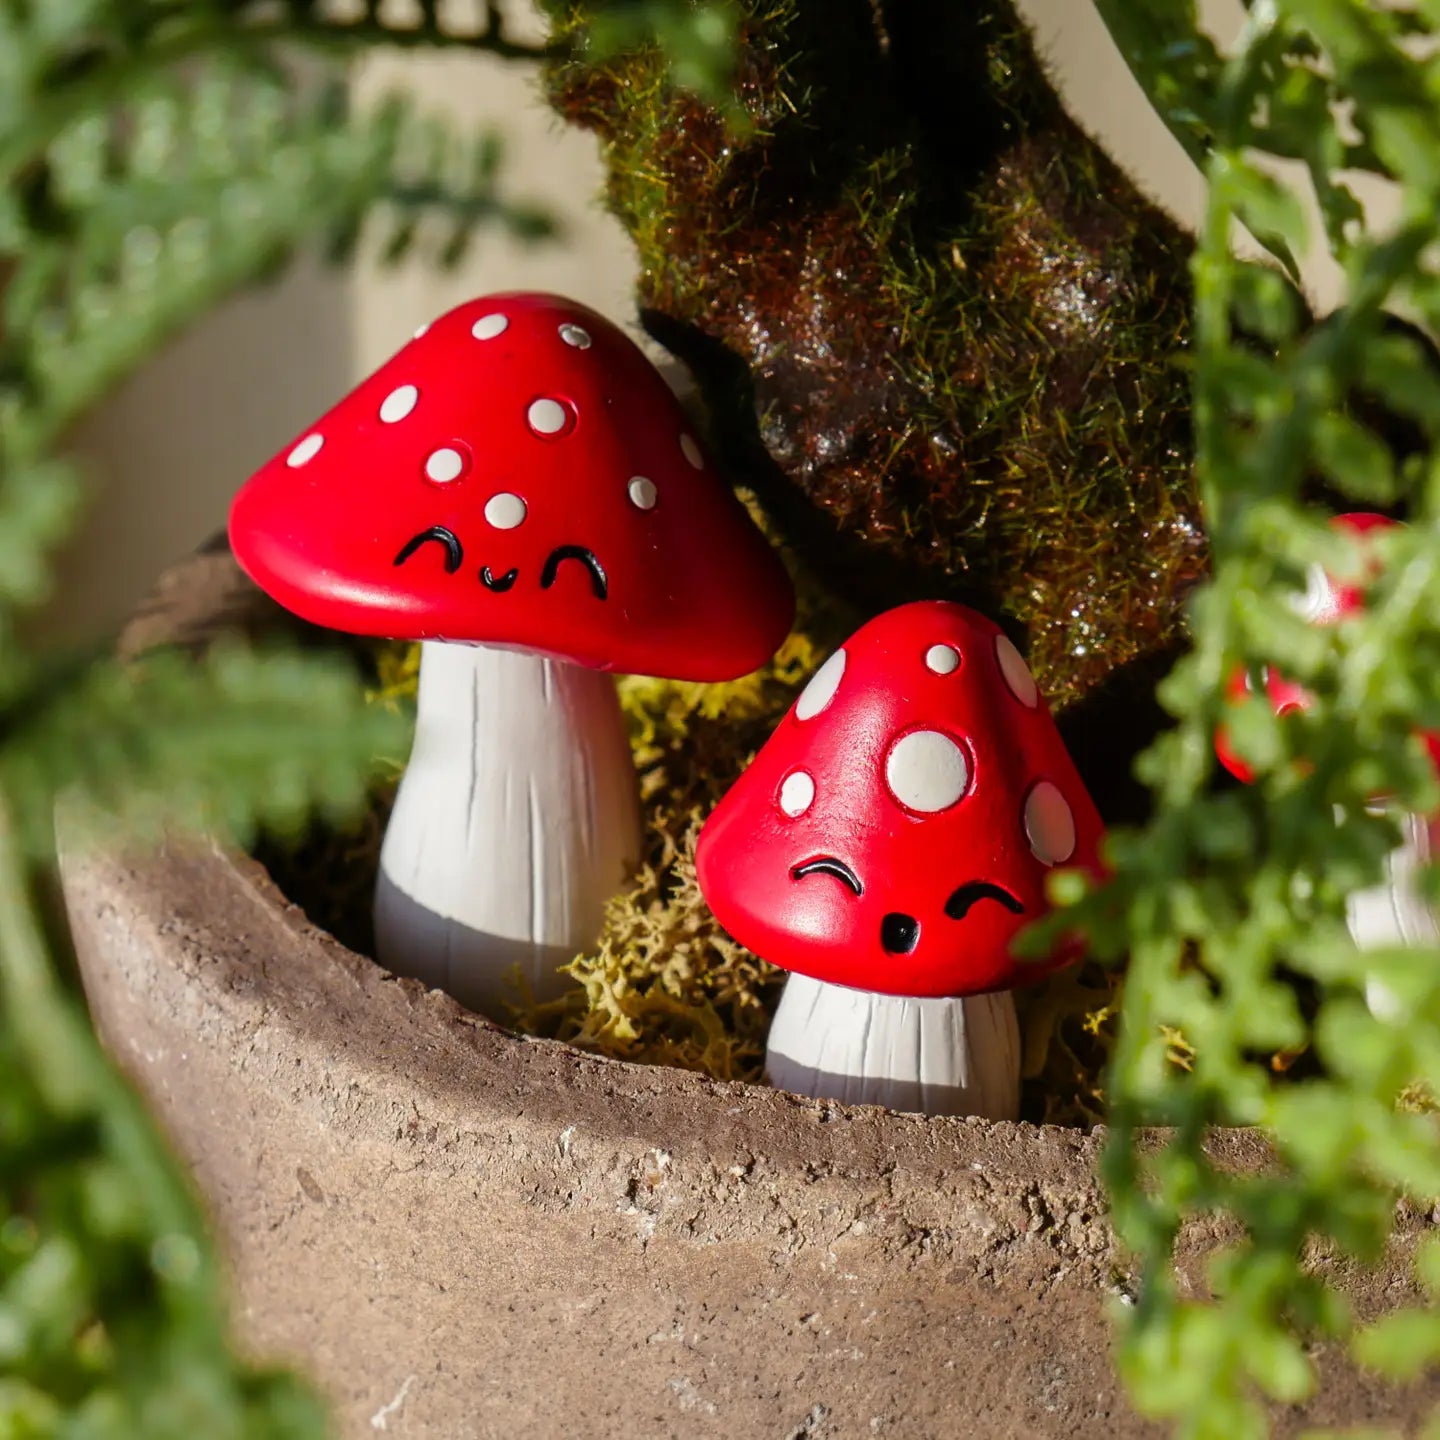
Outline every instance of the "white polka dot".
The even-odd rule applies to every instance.
[[[806,721],[823,711],[834,698],[845,672],[847,653],[841,648],[830,656],[813,675],[797,700],[794,709],[796,719]]]
[[[1032,788],[1025,802],[1023,820],[1024,828],[1031,850],[1042,863],[1049,866],[1065,863],[1073,854],[1077,843],[1073,812],[1058,787],[1048,781],[1041,781]]]
[[[631,501],[637,508],[648,511],[656,505],[658,497],[657,486],[649,479],[642,476],[635,476],[628,483],[628,494]]]
[[[925,656],[926,668],[939,675],[947,675],[953,673],[960,665],[960,654],[951,646],[937,643],[928,649]]]
[[[892,746],[886,761],[886,781],[894,797],[908,808],[923,813],[935,813],[954,805],[965,792],[969,779],[969,767],[964,751],[949,737],[934,730],[917,730],[905,734]]]
[[[489,314],[476,321],[472,327],[471,333],[474,338],[481,340],[487,340],[495,338],[504,332],[508,327],[508,318],[503,314],[497,312]]]
[[[698,470],[703,469],[704,459],[701,450],[696,440],[690,434],[686,433],[680,436],[679,442],[681,450],[687,462],[694,468]]]
[[[523,522],[527,514],[526,503],[518,496],[509,492],[498,492],[487,501],[484,511],[485,518],[493,527],[503,530],[515,529]]]
[[[1039,698],[1038,688],[1023,658],[1008,637],[1001,635],[996,638],[995,647],[999,667],[1009,689],[1027,708],[1035,708]]]
[[[425,462],[425,474],[431,481],[444,484],[452,482],[461,476],[465,469],[465,460],[460,452],[450,447],[443,447],[431,453]]]
[[[592,343],[591,337],[585,329],[578,325],[572,323],[559,326],[559,335],[566,344],[579,349],[589,349]]]
[[[287,458],[287,465],[293,468],[305,465],[319,453],[325,442],[322,434],[312,433],[302,440],[292,449]]]
[[[404,385],[392,391],[385,399],[380,408],[379,417],[382,422],[392,424],[404,419],[414,410],[419,398],[418,388],[413,385]]]
[[[553,399],[543,398],[533,402],[529,407],[527,414],[528,423],[535,432],[542,435],[554,435],[565,429],[569,419],[569,413],[563,404]]]
[[[417,340],[423,337],[430,330],[430,323],[427,322],[419,327],[414,333],[413,338]]]
[[[816,788],[813,778],[804,770],[797,770],[790,773],[783,782],[779,794],[779,805],[784,813],[794,819],[807,811],[815,798]]]
[[[1335,604],[1331,584],[1323,568],[1317,564],[1311,564],[1306,570],[1306,589],[1304,594],[1293,596],[1291,603],[1294,610],[1302,618],[1314,624],[1328,617]]]

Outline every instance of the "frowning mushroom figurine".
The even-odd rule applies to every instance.
[[[1020,1054],[1011,990],[1078,956],[1069,942],[1038,964],[1019,961],[1010,952],[1015,936],[1047,910],[1046,878],[1057,865],[1100,871],[1101,822],[1019,651],[997,626],[962,605],[925,601],[894,609],[865,625],[817,671],[786,717],[704,826],[696,850],[700,887],[722,926],[755,952],[792,972],[770,1033],[766,1067],[774,1084],[801,1093],[917,1111],[1014,1118],[1018,1107]]]
[[[1399,815],[1402,840],[1387,858],[1383,881],[1347,896],[1347,924],[1354,943],[1362,950],[1391,946],[1432,946],[1440,942],[1440,921],[1417,887],[1421,871],[1440,850],[1440,816]],[[1366,580],[1342,582],[1315,565],[1308,574],[1305,594],[1297,600],[1297,609],[1311,624],[1330,625],[1364,609]],[[1314,699],[1303,687],[1270,668],[1264,675],[1264,694],[1277,717],[1309,708]],[[1331,525],[1356,537],[1364,546],[1366,537],[1393,528],[1396,522],[1374,513],[1352,513],[1333,517]],[[1227,728],[1220,728],[1215,737],[1216,755],[1230,772],[1247,784],[1255,778],[1250,766],[1234,751]],[[1367,987],[1367,1001],[1372,1012],[1381,1019],[1396,1012],[1397,1001],[1390,991],[1373,979]],[[1232,678],[1229,689],[1232,699],[1241,700],[1249,693],[1251,683],[1242,671]],[[1440,766],[1440,735],[1432,732],[1423,736],[1433,760]],[[1388,807],[1378,797],[1372,807],[1380,813]]]
[[[603,907],[639,856],[639,826],[633,763],[609,670],[704,681],[732,679],[764,663],[787,633],[794,599],[783,567],[705,455],[691,422],[653,365],[617,326],[582,305],[550,295],[507,292],[472,301],[442,316],[248,481],[232,504],[229,538],[241,566],[269,595],[306,620],[341,631],[424,641],[414,745],[384,842],[375,904],[377,956],[387,967],[444,989],[480,1012],[503,1016],[516,967],[541,999],[567,984],[557,970],[597,937]]]

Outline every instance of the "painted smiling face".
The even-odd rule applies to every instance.
[[[787,633],[794,598],[784,569],[703,452],[688,418],[655,368],[619,328],[581,305],[555,296],[514,293],[482,297],[443,315],[249,480],[233,502],[230,519],[231,548],[250,577],[285,607],[317,624],[353,633],[483,643],[550,654],[585,666],[698,680],[729,679],[762,665]]]
[[[1056,866],[1084,867],[1099,876],[1103,825],[1020,654],[997,626],[962,605],[930,601],[897,608],[868,623],[821,667],[755,760],[709,818],[698,840],[697,865],[701,889],[723,926],[756,953],[789,970],[852,988],[906,996],[963,996],[1029,983],[1076,957],[1072,947],[1039,964],[1016,961],[1009,951],[1016,934],[1046,912],[1045,877]]]

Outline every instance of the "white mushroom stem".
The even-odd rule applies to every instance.
[[[1402,841],[1387,858],[1385,879],[1379,884],[1351,895],[1347,902],[1347,925],[1357,946],[1362,950],[1390,946],[1433,946],[1440,942],[1440,926],[1432,909],[1415,886],[1421,869],[1430,863],[1432,852],[1430,825],[1425,818],[1411,813],[1401,817]],[[1375,1017],[1386,1021],[1401,1018],[1401,1002],[1383,982],[1371,979],[1366,986],[1367,1006]]]
[[[964,998],[909,998],[856,990],[793,974],[788,980],[768,1037],[767,1072],[773,1085],[804,1095],[936,1115],[970,1115],[1010,1121],[1018,1117],[1020,1081],[1020,1041],[1012,997],[1008,991]]]
[[[605,901],[618,891],[639,858],[640,830],[634,768],[613,681],[609,675],[522,652],[435,642],[423,646],[414,744],[384,841],[375,900],[376,956],[385,967],[446,991],[472,1009],[502,1021],[521,996],[518,977],[539,1000],[554,997],[574,982],[558,971],[598,939]]]

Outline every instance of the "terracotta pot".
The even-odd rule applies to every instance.
[[[208,1198],[233,1268],[244,1336],[256,1350],[301,1362],[332,1397],[345,1437],[612,1437],[1122,1437],[1154,1433],[1129,1413],[1111,1370],[1105,1305],[1125,1283],[1094,1173],[1098,1136],[1064,1129],[925,1118],[802,1100],[770,1089],[607,1061],[555,1043],[522,1040],[344,948],[287,903],[258,864],[215,845],[188,844],[134,858],[66,855],[64,888],[87,991],[103,1037],[148,1096]],[[275,614],[217,549],[171,571],[123,639],[128,650],[166,641],[197,643],[219,626],[263,624]],[[1389,1392],[1336,1362],[1309,1422],[1423,1415],[1435,1392]],[[1388,1267],[1352,1282],[1362,1311],[1394,1298],[1407,1270],[1403,1244]],[[1237,1164],[1264,1163],[1256,1138],[1232,1133],[1214,1141]],[[1186,1239],[1186,1268],[1196,1272],[1216,1234],[1198,1227]]]

